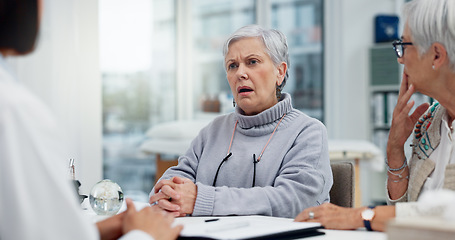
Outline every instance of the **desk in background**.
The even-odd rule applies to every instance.
[[[209,123],[213,118],[209,117],[202,120],[174,121],[158,124],[151,128],[146,132],[147,140],[143,142],[140,148],[141,151],[148,154],[155,154],[156,158],[156,166],[155,181],[159,179],[167,168],[178,164],[177,158],[185,153],[188,149],[192,140],[198,135],[199,131]],[[163,155],[170,155],[176,157],[171,159],[163,159]]]
[[[384,163],[383,161],[384,157],[382,151],[375,145],[368,141],[360,140],[329,140],[329,157],[331,161],[353,161],[355,168],[355,196],[354,207],[360,207],[362,204],[362,195],[360,183],[360,161],[366,162],[370,169],[375,171],[382,172],[384,168]]]

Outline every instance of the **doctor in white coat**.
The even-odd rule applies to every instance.
[[[82,239],[175,239],[181,230],[182,226],[170,227],[174,218],[155,208],[147,207],[138,212],[131,201],[127,200],[127,210],[123,213],[110,218],[95,225],[83,214],[77,201],[76,194],[71,187],[67,174],[67,161],[63,139],[59,132],[59,128],[49,110],[42,102],[16,81],[14,75],[5,62],[4,58],[8,56],[25,55],[33,50],[38,30],[41,0],[0,0],[0,189],[0,239],[4,240],[15,239],[71,240]]]

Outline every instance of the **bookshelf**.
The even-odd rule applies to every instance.
[[[371,121],[371,140],[376,145],[386,154],[386,150],[388,135],[390,128],[393,111],[397,101],[401,76],[401,68],[396,59],[396,56],[390,43],[374,44],[369,50],[370,64],[370,81]]]
[[[369,54],[370,60],[370,86],[371,114],[371,141],[375,144],[386,154],[386,150],[388,135],[390,128],[394,109],[397,102],[402,75],[402,66],[397,61],[396,53],[393,50],[391,43],[382,43],[380,44],[376,44],[370,48]],[[425,102],[429,102],[431,104],[434,100],[420,93],[416,93],[410,98],[416,102],[411,112],[412,113],[416,107]],[[410,148],[406,147],[411,143],[410,139],[412,134],[405,145],[405,151],[406,153],[410,152]]]

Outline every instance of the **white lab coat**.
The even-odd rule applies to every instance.
[[[99,239],[99,235],[96,227],[88,217],[84,215],[81,209],[69,180],[68,167],[69,156],[58,127],[50,111],[42,102],[16,81],[0,54],[0,240],[30,239],[57,240],[81,240]],[[121,239],[152,239],[149,235],[141,231],[132,231]]]

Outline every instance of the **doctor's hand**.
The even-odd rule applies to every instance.
[[[183,228],[184,227],[180,225],[173,227],[171,225],[174,219],[172,215],[167,213],[163,211],[157,207],[146,207],[139,211],[136,211],[135,207],[131,200],[127,199],[126,201],[127,205],[127,209],[123,218],[123,233],[125,234],[133,230],[139,230],[143,231],[147,233],[157,240],[167,240],[176,239]]]
[[[192,214],[193,212],[196,199],[197,195],[197,187],[190,179],[179,177],[174,177],[169,180],[162,180],[156,184],[155,189],[155,193],[150,199],[150,203],[157,202],[159,207],[165,210],[172,212],[178,212],[179,214],[175,216],[184,216],[187,214]]]
[[[123,212],[96,223],[100,237],[101,240],[113,240],[117,239],[122,236],[122,228],[123,220],[125,213],[126,212]]]

